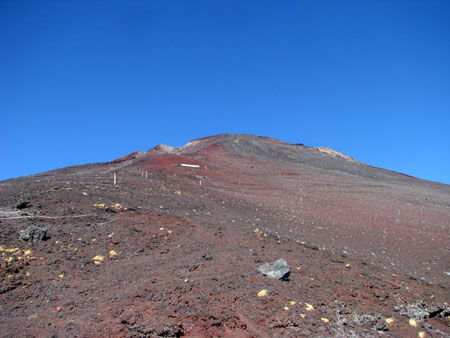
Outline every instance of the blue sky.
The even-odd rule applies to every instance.
[[[0,102],[1,126],[0,180],[31,174],[72,165],[112,160],[136,150],[146,150],[160,143],[179,146],[195,138],[222,133],[246,133],[274,137],[285,141],[313,146],[328,146],[372,165],[435,181],[450,183],[450,1],[379,0],[329,1],[192,1],[188,0],[128,1],[32,1],[0,0]]]

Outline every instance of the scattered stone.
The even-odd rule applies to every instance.
[[[373,330],[381,331],[385,331],[389,329],[388,322],[387,320],[383,318],[380,314],[376,313],[370,313],[362,314],[354,313],[352,317],[352,319],[353,323],[359,326],[370,328]]]
[[[104,260],[104,256],[98,255],[92,258],[93,263],[97,265],[101,264]]]
[[[19,239],[26,241],[33,240],[31,241],[36,242],[48,239],[49,237],[47,234],[48,229],[44,227],[40,227],[35,225],[30,225],[27,229],[21,230],[20,231]]]
[[[285,260],[281,258],[272,263],[267,263],[260,265],[257,269],[260,273],[268,277],[283,280],[287,280],[290,274],[290,269],[288,264]]]
[[[209,254],[203,254],[203,255],[199,257],[199,259],[209,261],[207,260],[212,260],[212,258],[213,258],[211,254],[207,253]]]
[[[313,311],[314,309],[314,308],[311,304],[307,303],[305,303],[305,310],[308,311]]]
[[[445,318],[450,315],[450,307],[442,304],[437,304],[429,305],[424,301],[419,301],[412,304],[402,304],[394,305],[394,310],[399,311],[401,315],[411,318],[415,319],[417,321],[422,322],[428,318],[434,318],[436,317]]]
[[[391,325],[392,325],[394,321],[395,320],[391,317],[385,319],[386,324]]]
[[[154,325],[134,324],[128,328],[140,334],[139,336],[152,337],[181,337],[185,335],[183,326],[181,324],[163,323],[159,323]]]
[[[257,295],[259,297],[264,297],[268,295],[268,291],[266,289],[262,289],[264,290],[259,291]]]
[[[417,321],[415,319],[411,318],[410,320],[409,318],[409,325],[414,326],[412,327],[417,327],[418,325]]]

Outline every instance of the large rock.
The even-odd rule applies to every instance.
[[[290,274],[290,269],[288,264],[285,260],[281,258],[271,263],[267,263],[260,265],[257,269],[260,273],[271,278],[274,278],[282,280],[287,280]]]
[[[23,230],[20,230],[20,234],[19,237],[21,240],[28,241],[30,240],[34,242],[35,242],[48,239],[47,232],[47,228],[34,225],[32,225],[27,228]]]

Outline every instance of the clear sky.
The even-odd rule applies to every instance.
[[[136,150],[146,150],[160,143],[179,146],[193,139],[221,133],[246,133],[273,137],[289,142],[317,146],[328,146],[366,163],[422,178],[450,184],[450,0],[356,0],[264,1],[124,0],[36,1],[0,0],[0,180],[31,174],[72,165],[112,160]]]

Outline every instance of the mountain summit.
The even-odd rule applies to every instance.
[[[0,248],[2,256],[1,281],[0,336],[71,336],[75,332],[83,336],[154,337],[240,337],[419,336],[449,336],[450,271],[448,245],[450,230],[450,186],[422,180],[365,164],[329,148],[316,148],[253,135],[225,134],[194,140],[181,147],[159,145],[145,152],[135,152],[107,163],[88,164],[0,182]],[[260,273],[261,267],[271,267],[283,261],[283,280],[266,277],[272,272]]]

